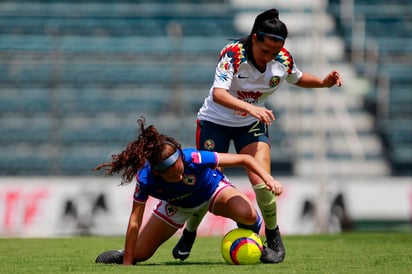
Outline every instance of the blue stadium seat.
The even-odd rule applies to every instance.
[[[388,159],[392,166],[394,175],[411,175],[412,165],[412,155],[411,151],[412,143],[412,80],[411,76],[412,66],[412,40],[410,36],[412,29],[411,15],[412,11],[412,2],[407,0],[393,0],[387,1],[381,0],[372,2],[367,0],[356,0],[354,9],[355,20],[365,20],[366,51],[374,45],[378,45],[376,57],[378,62],[376,65],[379,73],[373,81],[380,82],[381,78],[385,77],[389,78],[388,110],[387,117],[383,118],[376,116],[377,129],[387,150]],[[330,0],[328,10],[335,16],[343,34],[349,49],[352,43],[351,38],[352,30],[340,15],[340,1]],[[365,99],[367,107],[376,115],[377,105],[385,102],[378,102],[377,86]],[[366,64],[361,64],[359,72],[364,73],[372,69]]]
[[[0,162],[0,175],[93,175],[89,168],[108,159],[114,148],[122,149],[137,133],[136,119],[142,114],[162,132],[172,135],[185,146],[195,146],[196,113],[209,91],[220,49],[231,39],[237,39],[240,35],[234,27],[234,8],[227,1],[217,0],[174,1],[170,0],[141,1],[129,0],[72,0],[24,0],[0,2],[0,102],[0,147],[9,152],[15,147],[27,147],[34,153],[20,154]],[[282,149],[284,135],[278,129],[273,135],[273,146],[280,149],[273,157],[277,167],[283,166],[287,173],[291,171],[291,160]],[[180,39],[170,35],[170,27],[174,24],[180,25],[183,35]],[[106,121],[107,116],[115,116],[116,119]],[[127,123],[117,123],[124,117]],[[35,151],[46,150],[39,154]]]

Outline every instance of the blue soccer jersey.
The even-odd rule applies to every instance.
[[[218,155],[216,152],[204,151],[200,151],[193,149],[183,149],[183,160],[185,164],[184,172],[182,181],[175,183],[167,182],[161,177],[154,174],[151,170],[151,166],[147,163],[137,173],[137,180],[134,198],[135,202],[145,202],[151,196],[166,201],[171,204],[182,207],[189,208],[195,207],[210,199],[219,183],[225,176],[216,168],[218,164]]]

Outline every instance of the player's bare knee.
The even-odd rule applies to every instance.
[[[146,249],[141,249],[136,252],[135,251],[134,260],[136,262],[142,262],[147,260],[153,256],[154,252],[145,250]]]
[[[239,222],[247,225],[251,225],[255,224],[258,219],[258,217],[255,210],[252,208],[243,208],[241,213],[240,216],[241,216]]]

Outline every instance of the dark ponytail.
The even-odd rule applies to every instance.
[[[174,148],[172,153],[177,150],[181,150],[181,145],[172,137],[159,133],[156,128],[152,125],[145,128],[145,120],[143,117],[137,120],[141,132],[138,136],[137,139],[128,144],[125,150],[118,154],[112,155],[112,161],[110,162],[101,164],[92,170],[99,170],[105,167],[105,172],[106,176],[110,176],[123,170],[121,176],[123,185],[131,182],[139,169],[142,168],[147,160],[152,165],[156,165],[160,163],[171,154],[166,147],[166,144]]]
[[[279,18],[279,11],[276,9],[270,9],[258,15],[255,19],[255,21],[251,31],[251,35],[255,33],[258,33],[258,38],[263,39],[262,34],[270,34],[266,37],[278,40],[285,40],[288,35],[288,31],[286,26]]]

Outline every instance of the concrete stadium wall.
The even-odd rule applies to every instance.
[[[115,178],[43,177],[0,177],[0,237],[58,237],[76,235],[124,235],[131,208],[134,183],[126,186],[119,186],[120,179]],[[319,184],[316,179],[285,177],[280,179],[284,186],[284,194],[278,198],[278,223],[283,234],[306,234],[322,232],[337,233],[347,228],[348,223],[362,220],[399,221],[406,223],[411,231],[412,209],[412,178],[369,178],[329,179],[325,185]],[[199,235],[205,236],[214,235],[222,235],[235,226],[234,222],[228,219],[207,214],[199,229]],[[254,194],[245,177],[234,177],[230,180],[255,202]],[[155,199],[149,199],[146,208],[145,221],[156,203]],[[316,206],[319,201],[323,201],[320,207]],[[319,224],[323,224],[323,228],[319,229]]]

